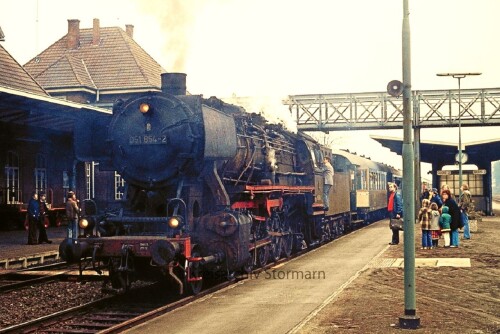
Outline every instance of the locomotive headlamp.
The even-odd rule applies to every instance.
[[[147,103],[141,103],[139,107],[140,112],[143,114],[145,114],[149,112],[151,108],[149,104]]]
[[[182,219],[180,217],[176,216],[169,218],[168,223],[169,227],[173,228],[177,228],[181,225]]]
[[[79,222],[79,227],[83,229],[87,228],[89,225],[89,221],[86,219],[80,219]]]

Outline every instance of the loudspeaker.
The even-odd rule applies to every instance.
[[[392,96],[394,97],[398,97],[402,94],[403,90],[403,83],[397,80],[393,80],[389,82],[387,86],[387,93]]]

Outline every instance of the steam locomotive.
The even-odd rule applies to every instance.
[[[306,134],[286,131],[280,125],[270,124],[260,115],[247,113],[241,108],[213,97],[206,99],[199,95],[186,95],[185,73],[162,74],[162,91],[143,94],[115,103],[111,122],[107,126],[106,139],[95,135],[88,136],[86,145],[77,144],[75,150],[100,147],[92,153],[85,152],[87,157],[118,172],[126,182],[126,195],[119,213],[107,214],[91,210],[81,217],[76,235],[66,238],[60,245],[60,256],[67,262],[83,262],[86,258],[97,272],[107,269],[112,289],[127,290],[134,280],[162,276],[170,278],[177,286],[180,293],[199,293],[206,273],[222,273],[230,278],[238,271],[251,269],[290,255],[293,251],[315,246],[337,237],[355,225],[383,215],[387,201],[386,183],[389,174],[375,163],[364,166],[358,161],[352,163],[352,155],[339,152],[335,154]],[[329,204],[322,202],[323,180],[321,164],[325,156],[331,157],[336,170]],[[364,178],[364,184],[357,178]]]

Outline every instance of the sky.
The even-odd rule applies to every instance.
[[[187,72],[187,89],[190,93],[223,98],[232,96],[257,98],[266,117],[279,119],[293,128],[293,121],[281,101],[289,95],[300,94],[348,93],[385,91],[388,82],[394,79],[402,80],[401,40],[403,0],[147,0],[85,0],[0,0],[0,25],[5,35],[5,42],[0,42],[22,66],[67,33],[69,19],[80,19],[80,28],[91,28],[93,18],[99,18],[101,27],[134,25],[134,38],[167,72]],[[412,90],[457,89],[457,80],[450,78],[436,77],[437,72],[482,72],[481,76],[462,79],[462,88],[500,88],[500,65],[498,61],[500,26],[497,22],[500,0],[408,0],[410,9]],[[402,138],[403,130],[333,132],[326,140],[338,148],[346,148],[401,168],[402,159],[368,137],[369,133]],[[481,129],[462,127],[462,142],[489,139],[498,139],[498,127]],[[422,129],[422,140],[447,141],[458,136],[458,129],[442,130]]]

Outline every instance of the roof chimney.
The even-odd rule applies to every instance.
[[[100,41],[100,23],[99,19],[95,18],[93,20],[93,36],[92,45],[99,45]]]
[[[126,26],[126,32],[129,37],[133,39],[133,35],[134,25],[128,24]]]
[[[68,23],[67,44],[67,48],[70,49],[75,49],[79,47],[80,41],[80,32],[79,25],[80,21],[76,19],[68,19]]]

